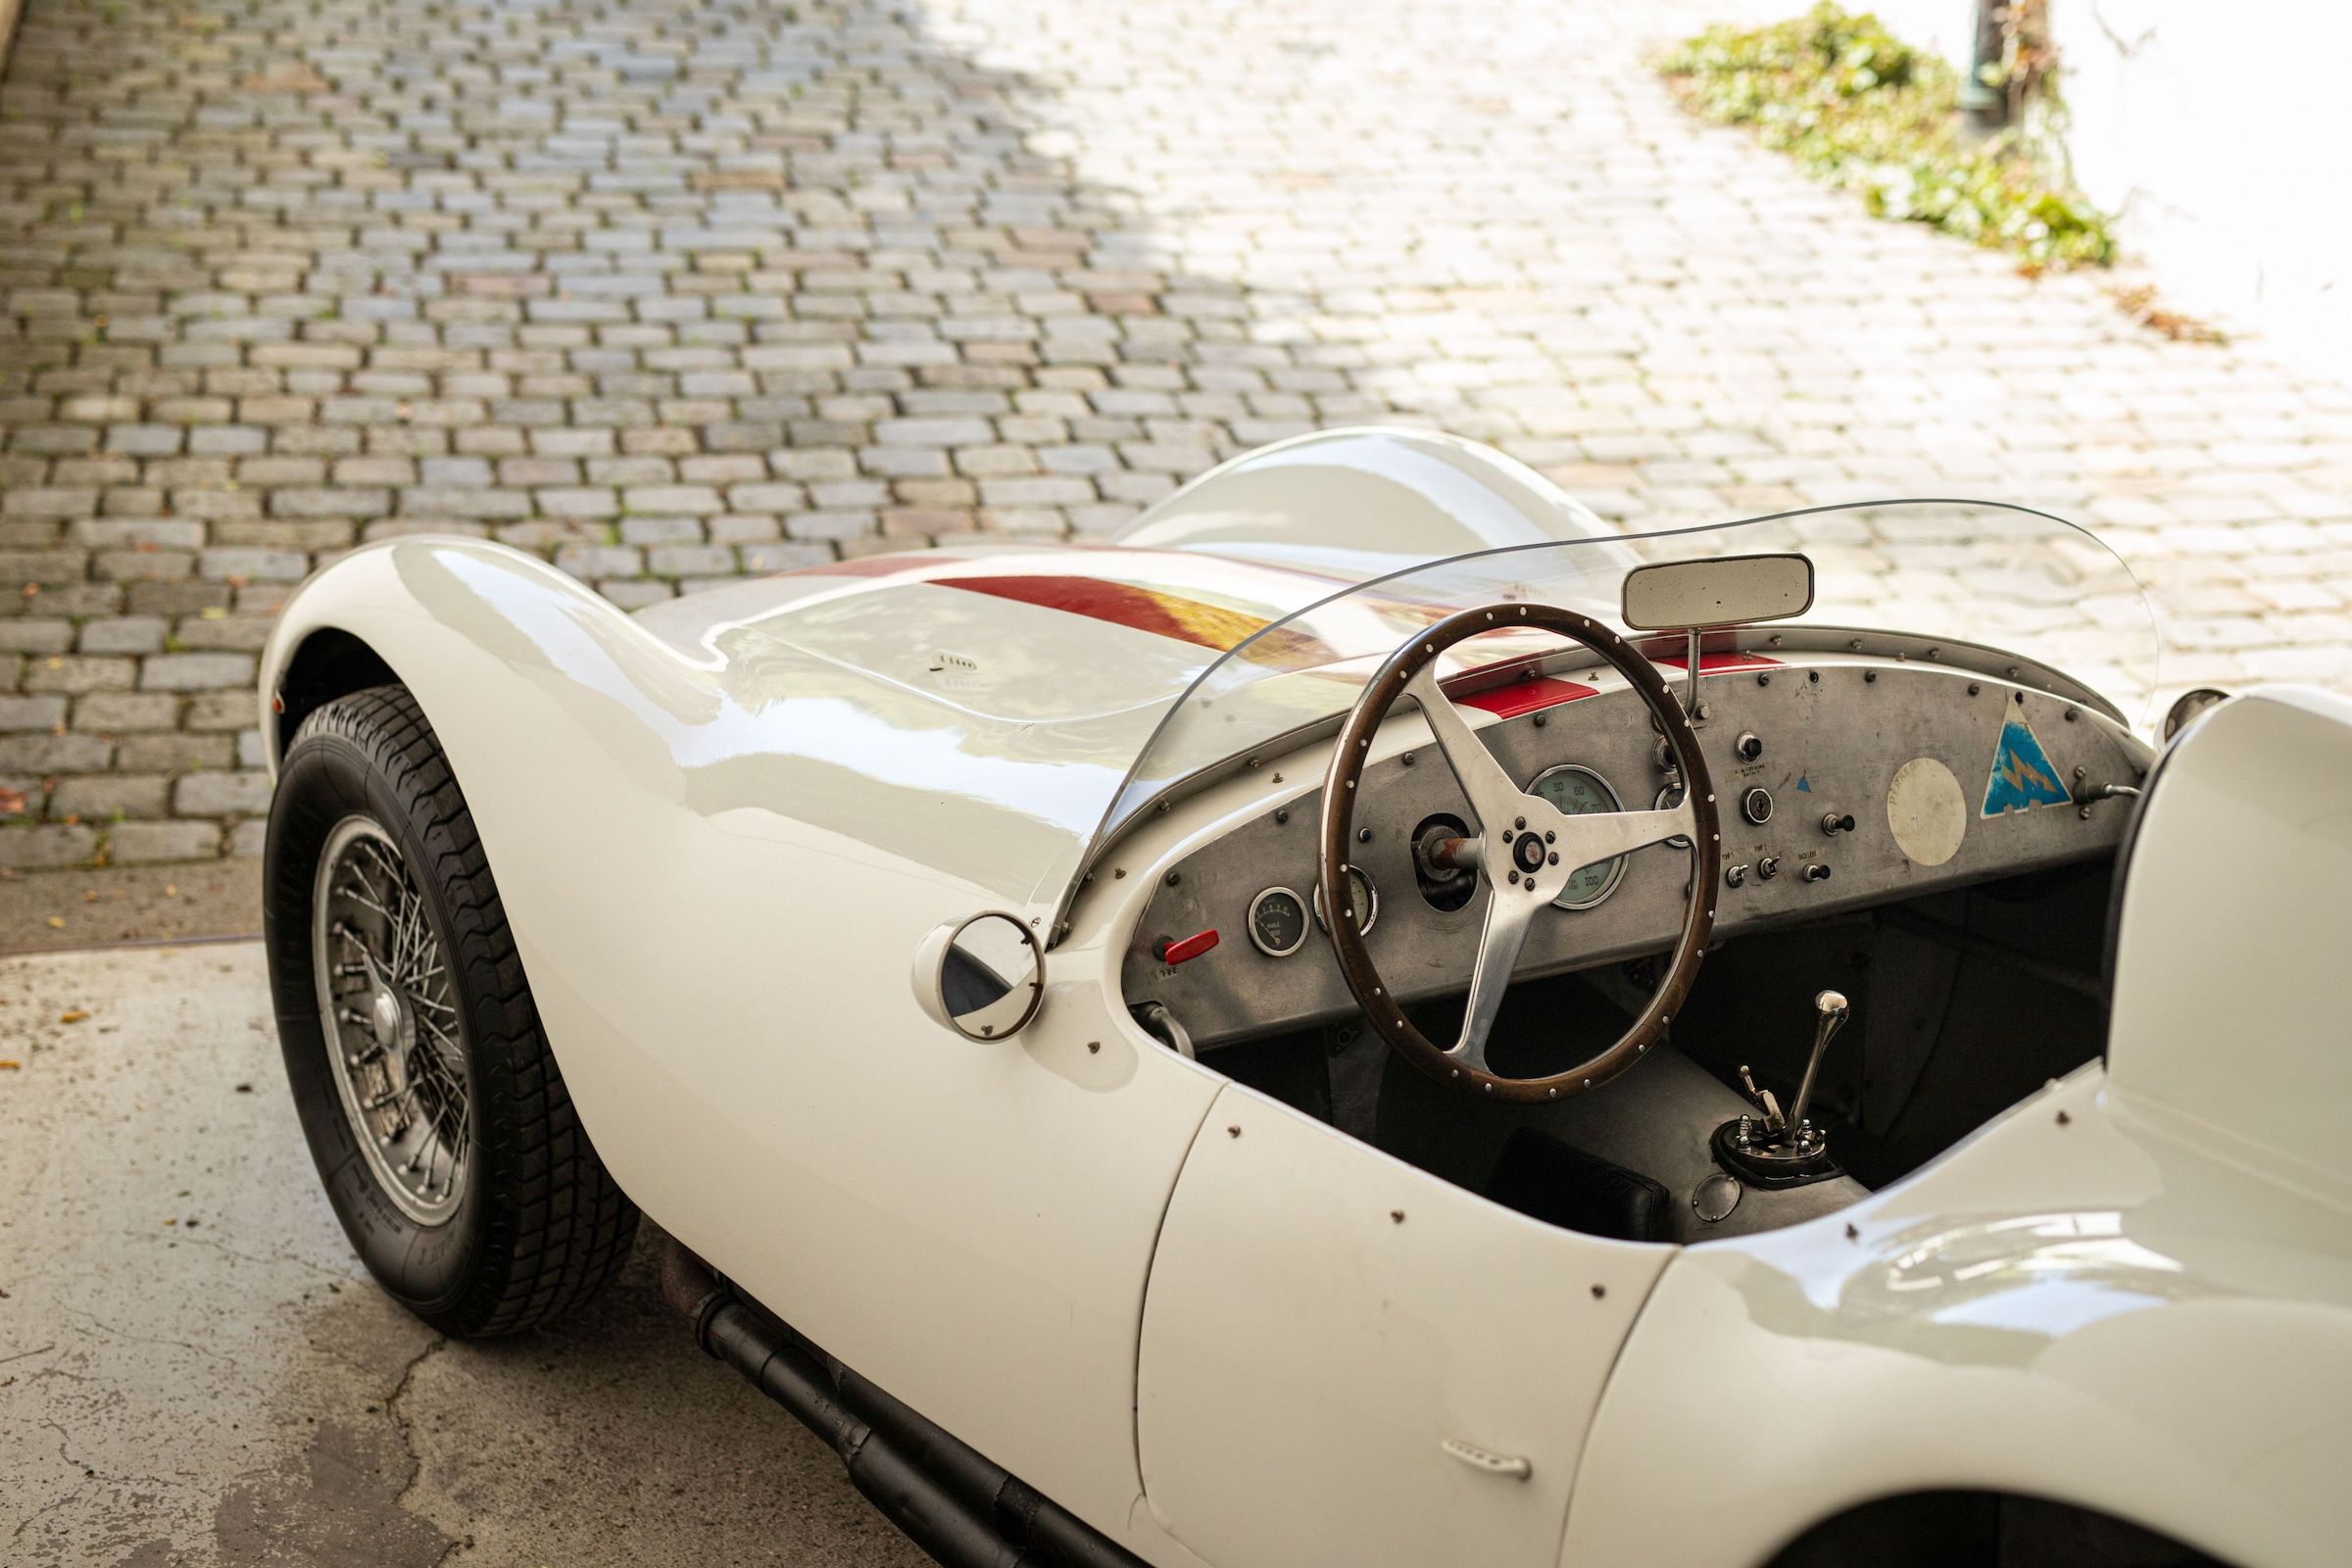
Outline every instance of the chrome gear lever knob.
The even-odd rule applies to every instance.
[[[1806,1134],[1806,1113],[1814,1091],[1818,1071],[1831,1040],[1846,1021],[1851,1011],[1847,999],[1835,989],[1824,989],[1814,998],[1817,1016],[1815,1039],[1797,1094],[1788,1115],[1791,1139],[1801,1143]]]

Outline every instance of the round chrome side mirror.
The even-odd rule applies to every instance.
[[[972,1040],[1000,1040],[1018,1032],[1034,1018],[1044,999],[1044,954],[1036,933],[1016,916],[999,911],[988,911],[936,927],[917,949],[912,978],[918,1003],[934,1020]]]

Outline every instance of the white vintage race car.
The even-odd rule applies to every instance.
[[[514,1331],[579,1302],[615,1272],[642,1209],[672,1238],[663,1283],[702,1340],[838,1447],[858,1487],[940,1562],[1235,1568],[1894,1563],[2323,1565],[2352,1561],[2352,704],[2308,690],[2185,699],[2146,740],[2156,637],[2132,575],[2088,535],[2034,512],[1959,501],[1840,507],[1678,533],[1621,536],[1518,464],[1449,438],[1362,430],[1291,441],[1225,465],[1104,544],[973,546],[858,559],[622,612],[531,556],[472,539],[408,538],[352,553],[292,599],[261,675],[275,778],[265,883],[275,1008],[297,1108],[335,1210],[385,1291],[450,1335]]]

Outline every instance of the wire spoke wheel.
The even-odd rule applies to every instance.
[[[446,956],[393,838],[370,817],[352,814],[334,825],[319,857],[313,900],[312,955],[323,1036],[332,1075],[361,1150],[383,1192],[406,1215],[423,1226],[440,1225],[454,1214],[465,1193],[470,1162],[472,1098],[461,1020]]]

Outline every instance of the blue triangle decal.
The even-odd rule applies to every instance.
[[[1795,787],[1798,792],[1811,793],[1808,776],[1800,775]]]
[[[2058,771],[2026,719],[2020,714],[2005,718],[1989,775],[1981,814],[1985,818],[2043,806],[2071,804],[2071,796],[2059,779]]]

